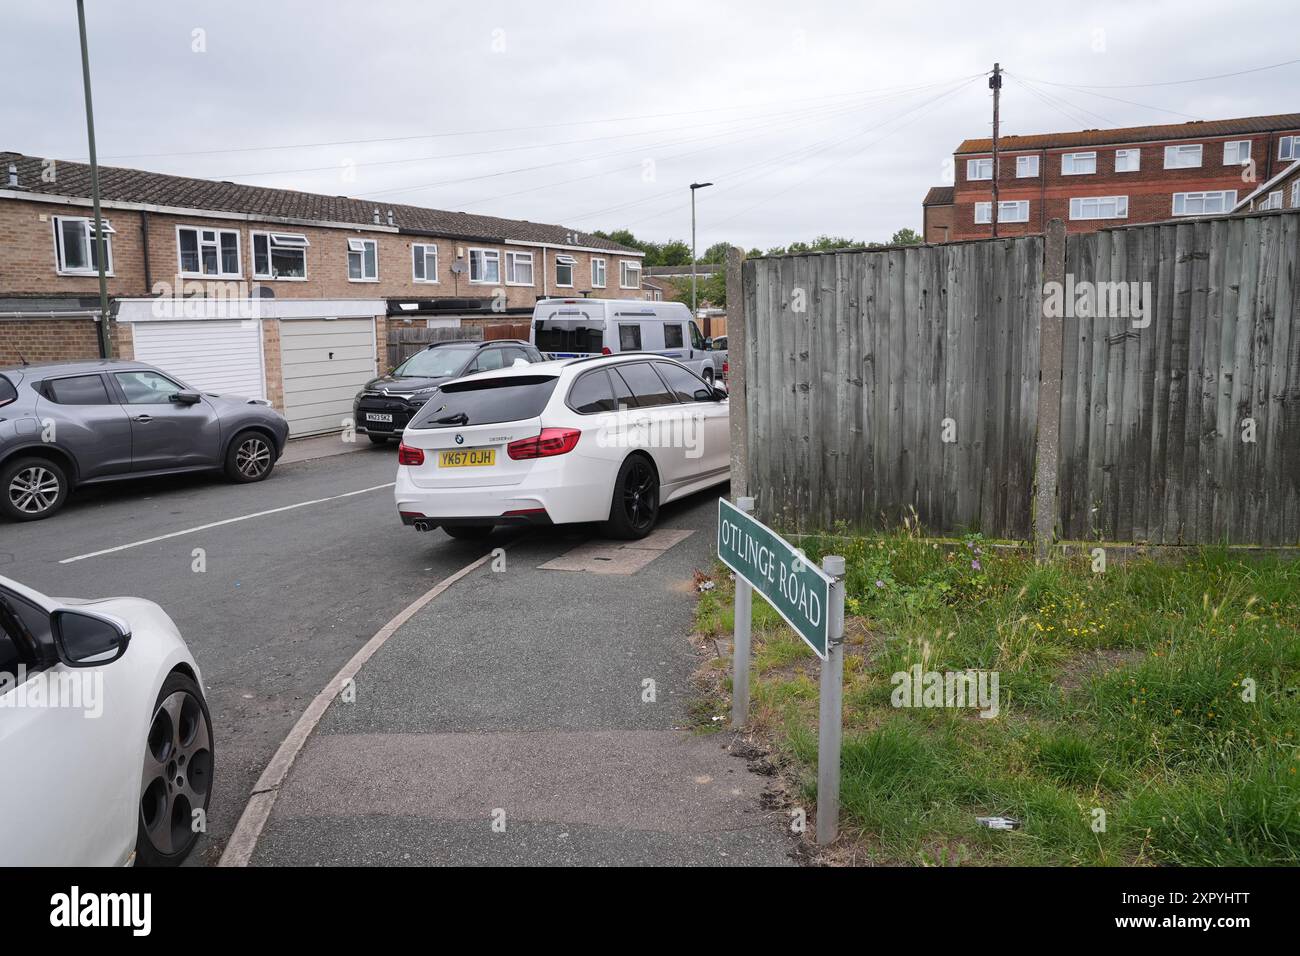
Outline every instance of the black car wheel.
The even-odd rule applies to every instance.
[[[0,511],[13,520],[29,521],[47,518],[59,510],[67,499],[69,488],[66,474],[61,466],[46,458],[23,458],[11,462],[0,468]]]
[[[144,748],[136,853],[137,864],[147,866],[177,866],[187,857],[205,828],[205,819],[211,795],[214,763],[210,714],[200,688],[190,677],[175,671],[164,682],[155,705]]]
[[[614,484],[614,490],[609,519],[603,527],[608,536],[623,539],[640,539],[649,534],[656,524],[659,507],[659,477],[651,460],[643,454],[633,454],[626,459],[620,469]]]
[[[391,437],[383,435],[370,434],[367,436],[372,444],[379,445],[387,445]]]
[[[271,473],[275,462],[275,454],[271,440],[260,432],[246,431],[237,435],[228,448],[225,465],[225,473],[230,480],[240,483],[248,483],[263,480]]]

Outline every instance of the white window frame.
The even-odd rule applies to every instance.
[[[252,258],[252,277],[260,280],[301,282],[307,281],[307,250],[310,246],[310,242],[305,235],[257,230],[249,232]],[[272,264],[272,249],[275,245],[284,248],[301,250],[303,257],[303,276],[275,276]],[[267,241],[267,258],[268,272],[259,273],[257,267],[257,241],[259,237],[265,237]],[[301,240],[301,242],[286,242],[282,240]]]
[[[1284,193],[1281,189],[1270,191],[1257,206],[1257,211],[1266,211],[1276,209],[1283,209],[1283,203]]]
[[[1097,157],[1096,151],[1068,152],[1061,155],[1061,175],[1065,176],[1090,175],[1096,175]],[[1073,168],[1079,163],[1086,159],[1091,161],[1091,169],[1079,169]]]
[[[507,251],[505,257],[505,280],[507,285],[533,287],[535,286],[535,269],[534,256],[531,251]],[[516,278],[516,267],[527,264],[529,278],[526,282]]]
[[[594,257],[590,260],[591,264],[591,283],[593,288],[605,288],[607,283],[607,263],[605,258],[598,257]]]
[[[176,248],[178,260],[178,275],[184,277],[215,279],[242,279],[242,238],[239,230],[184,224],[178,224],[175,229]],[[199,267],[199,271],[186,271],[182,265],[181,234],[185,231],[195,231]],[[232,234],[235,238],[235,252],[238,271],[232,273],[221,271],[222,259],[221,252],[222,236]],[[218,273],[207,273],[202,271],[205,246],[215,245]],[[215,240],[204,240],[203,233],[214,233]]]
[[[1203,165],[1203,144],[1182,144],[1180,145],[1167,145],[1164,149],[1164,169],[1199,168]],[[1197,160],[1193,163],[1185,163],[1177,161],[1178,157],[1193,155]],[[1175,160],[1171,163],[1171,158]]]
[[[1173,216],[1195,216],[1214,215],[1230,212],[1237,202],[1237,190],[1210,190],[1208,191],[1178,192],[1173,194],[1171,212]],[[1223,208],[1219,210],[1212,210],[1207,212],[1204,208],[1198,211],[1187,211],[1186,207],[1188,202],[1194,199],[1200,201],[1203,206],[1210,196],[1223,198]],[[1184,210],[1180,212],[1178,209],[1180,197],[1183,201]]]
[[[1300,208],[1300,179],[1291,184],[1291,208],[1295,209]]]
[[[438,276],[439,252],[436,243],[413,243],[411,260],[412,270],[412,281],[421,284],[440,284]],[[421,278],[416,271],[416,261],[418,255],[424,268],[425,275]],[[431,257],[433,262],[433,269],[432,278],[429,277],[429,261]]]
[[[1117,149],[1115,152],[1114,167],[1116,173],[1139,172],[1141,165],[1141,150],[1136,148],[1129,149]],[[1126,161],[1132,158],[1133,162],[1131,167],[1127,166],[1121,167],[1121,156]]]
[[[968,159],[966,177],[968,181],[990,181],[993,177],[993,161],[991,157],[977,159]],[[985,164],[987,164],[987,175],[980,175],[979,172],[985,169]]]
[[[1128,218],[1128,195],[1111,195],[1103,196],[1070,197],[1069,210],[1070,219],[1076,221],[1123,219]],[[1114,203],[1114,215],[1102,215],[1102,203]],[[1096,214],[1087,214],[1087,204],[1096,203]]]
[[[1243,166],[1250,162],[1251,154],[1252,140],[1243,140],[1227,141],[1223,142],[1223,166]],[[1229,159],[1230,150],[1235,154],[1235,158]],[[1241,154],[1244,146],[1244,155]]]
[[[1016,157],[1016,178],[1037,178],[1040,174],[1040,157],[1034,153],[1029,155],[1021,155]],[[1032,172],[1022,171],[1032,164]]]
[[[348,237],[347,242],[347,274],[349,282],[364,283],[379,282],[378,248],[376,239],[366,238]],[[370,276],[365,275],[365,252],[367,245],[374,248],[374,275]],[[359,255],[362,274],[360,278],[353,278],[350,266],[352,255]]]
[[[1278,160],[1300,160],[1300,135],[1288,135],[1279,137]]]
[[[999,202],[999,209],[998,218],[999,224],[1010,223],[1029,223],[1030,205],[1030,200],[1009,200]],[[975,202],[974,217],[975,224],[991,224],[992,218],[992,202]]]
[[[94,264],[92,251],[96,245],[93,217],[63,216],[52,216],[52,222],[55,250],[55,260],[56,274],[71,276],[93,276],[98,274],[97,266]],[[87,267],[71,269],[65,267],[66,253],[62,224],[66,222],[80,222],[82,226],[82,236],[87,245]],[[115,232],[109,220],[101,216],[100,221],[104,230],[106,266],[105,275],[113,276],[112,238]]]
[[[558,254],[555,256],[556,270],[556,286],[559,288],[573,288],[576,281],[576,259],[572,255],[564,254]],[[569,270],[569,283],[561,282],[559,278],[559,271],[562,266],[566,266]]]
[[[620,260],[620,274],[619,276],[621,289],[641,289],[641,276],[642,270],[641,263],[631,260]],[[631,284],[627,281],[627,277],[631,272],[636,274],[635,284]]]
[[[466,252],[469,260],[470,284],[487,285],[497,286],[501,285],[501,256],[499,250],[477,247],[472,247]],[[487,263],[492,263],[496,270],[496,278],[485,278]],[[474,278],[476,253],[480,262],[480,278]]]

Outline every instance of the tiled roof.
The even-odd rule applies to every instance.
[[[929,189],[923,201],[923,206],[944,205],[951,205],[954,201],[954,187],[950,186],[936,186]]]
[[[1300,130],[1300,113],[1192,122],[1178,124],[1108,129],[1099,129],[1018,136],[1003,136],[999,138],[999,150],[1008,150],[1116,144],[1174,139],[1260,133],[1274,131]],[[989,152],[993,146],[991,138],[964,140],[955,151],[959,154]]]
[[[638,253],[626,246],[563,226],[360,199],[177,176],[124,168],[99,166],[101,197],[106,201],[129,202],[306,221],[374,225],[374,210],[379,209],[381,224],[387,224],[387,211],[392,210],[396,227],[451,238],[522,241],[604,249],[620,252]],[[8,165],[17,165],[20,188],[30,192],[81,198],[90,197],[90,169],[87,164],[57,160],[54,183],[42,181],[43,158],[0,151],[0,189],[8,187]]]

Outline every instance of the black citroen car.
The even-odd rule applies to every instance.
[[[358,433],[366,434],[373,443],[382,444],[393,438],[399,438],[410,419],[438,389],[443,382],[476,372],[508,367],[521,360],[531,363],[543,361],[544,357],[536,348],[522,340],[501,339],[482,341],[459,341],[436,343],[413,355],[386,375],[370,380],[357,395],[354,404],[354,419]]]

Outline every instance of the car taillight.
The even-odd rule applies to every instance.
[[[725,359],[722,366],[722,373],[725,377],[729,372],[729,361]]]
[[[416,466],[423,465],[425,460],[425,455],[423,449],[408,446],[403,443],[399,445],[398,456],[398,463],[401,465]]]
[[[510,458],[516,460],[526,460],[565,454],[573,450],[579,440],[581,432],[575,429],[546,428],[536,437],[518,440],[507,445],[507,453]]]
[[[611,355],[612,353],[611,349],[608,346],[602,347],[601,354],[604,355]]]

